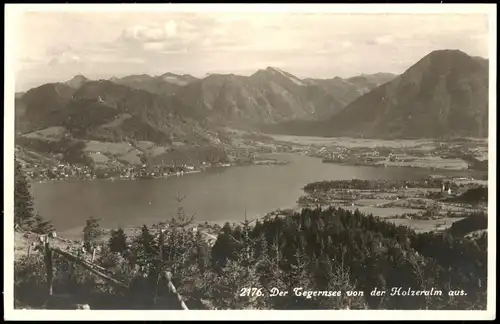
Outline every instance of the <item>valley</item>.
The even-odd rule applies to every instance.
[[[460,216],[469,211],[469,207],[448,208],[439,202],[440,196],[430,197],[433,192],[441,192],[440,183],[451,181],[457,184],[457,189],[453,188],[452,196],[458,196],[472,186],[488,187],[487,171],[470,169],[466,162],[457,158],[448,159],[445,155],[446,147],[443,142],[430,140],[408,142],[396,141],[359,140],[346,138],[329,141],[322,138],[277,137],[226,129],[231,138],[231,146],[227,147],[229,162],[202,162],[198,164],[169,164],[167,159],[164,165],[160,163],[94,171],[83,169],[90,174],[82,178],[93,180],[81,182],[78,177],[54,175],[49,183],[38,183],[31,170],[27,168],[27,176],[32,179],[36,204],[42,213],[49,215],[61,230],[79,233],[83,220],[96,213],[103,219],[105,227],[132,226],[144,223],[152,224],[162,219],[161,214],[175,211],[175,199],[158,198],[162,195],[169,196],[178,190],[189,196],[187,208],[197,213],[199,221],[220,224],[240,220],[246,208],[249,216],[262,218],[270,211],[277,209],[299,210],[304,207],[323,205],[363,211],[397,223],[403,223],[419,231],[426,231],[446,228],[467,216]],[[367,179],[396,179],[408,181],[435,176],[434,186],[401,193],[399,187],[373,193],[362,188],[360,192],[350,193],[349,204],[336,193],[317,193],[304,195],[302,188],[312,181]],[[433,161],[437,158],[447,162],[413,166],[403,163],[398,166],[391,165],[390,156],[402,156],[417,151],[426,147],[424,158]],[[436,203],[443,210],[450,210],[454,216],[422,218],[421,214]],[[135,197],[132,201],[134,208],[129,207],[125,210],[113,202],[123,195]],[[53,205],[52,201],[65,201],[70,199],[72,208],[75,204],[81,206],[78,213],[70,212],[65,205]],[[473,139],[453,144],[469,153],[480,152],[480,145],[475,144],[470,152],[465,150]],[[374,149],[388,166],[364,160],[367,153],[373,156]],[[324,161],[325,157],[331,156],[330,150],[346,156],[344,161]],[[71,167],[57,166],[56,170],[65,174],[72,174]],[[247,154],[247,159],[234,160],[235,152]],[[102,200],[96,201],[95,191],[103,195]],[[118,190],[118,196],[114,197],[108,190]],[[395,200],[400,195],[407,195],[406,200]],[[90,208],[87,201],[94,201],[95,206]],[[74,192],[79,192],[77,201],[73,199]],[[137,180],[125,183],[115,180]],[[268,183],[266,190],[262,186],[263,182]],[[243,183],[246,188],[235,188]],[[451,167],[458,162],[460,167]]]
[[[168,73],[157,76],[134,75],[106,80],[91,80],[79,74],[66,82],[45,84],[16,95],[16,144],[29,164],[48,169],[60,164],[77,164],[109,173],[141,166],[195,166],[218,164],[249,164],[258,152],[303,151],[329,162],[362,165],[462,169],[486,169],[484,143],[473,139],[487,135],[488,104],[482,99],[487,93],[487,61],[455,50],[438,50],[427,55],[399,76],[388,73],[364,74],[349,78],[335,77],[331,79],[299,78],[278,68],[261,69],[248,77],[229,74],[212,74],[204,78]],[[284,134],[299,135],[304,139],[308,136],[329,136],[327,145],[315,151],[302,145],[290,147]],[[414,148],[386,148],[380,139],[405,140]],[[433,142],[428,145],[422,140],[414,138],[428,138]],[[471,151],[478,142],[481,152]],[[438,121],[431,126],[428,120]],[[364,140],[367,144],[359,147]]]
[[[198,183],[217,174],[235,174],[224,180],[230,183],[253,173],[257,183],[245,185],[258,188],[268,172],[282,173],[280,181],[291,181],[281,194],[271,191],[265,202],[252,200],[245,190],[223,192],[227,199],[240,201],[234,205],[239,210],[193,205],[205,214],[200,221],[216,222],[235,220],[242,209],[259,207],[254,210],[254,217],[260,217],[277,208],[293,209],[314,206],[320,202],[324,206],[339,205],[338,193],[316,193],[303,195],[301,188],[311,181],[360,179],[358,172],[371,179],[379,174],[405,180],[438,175],[450,182],[460,178],[487,186],[488,141],[467,131],[408,138],[402,133],[387,139],[383,134],[370,133],[360,136],[313,136],[332,120],[343,120],[361,108],[352,108],[368,98],[381,91],[399,91],[399,85],[408,75],[417,79],[416,72],[444,56],[457,57],[460,64],[468,61],[465,53],[453,51],[436,51],[400,76],[384,73],[347,78],[319,79],[300,79],[280,69],[269,67],[247,77],[232,75],[210,75],[203,79],[169,73],[158,76],[135,75],[107,80],[90,80],[81,75],[65,82],[44,85],[16,95],[16,156],[30,181],[58,197],[65,181],[76,187],[108,187],[100,181],[113,180],[142,180],[131,186],[146,187],[144,180],[165,181],[165,191],[181,185],[190,193],[194,190],[189,183]],[[358,209],[421,230],[434,230],[442,219],[422,219],[421,212],[427,208],[420,195],[427,197],[429,193],[420,193],[405,200],[393,201],[398,195],[390,191],[365,193],[362,187],[349,204],[341,203],[346,209]],[[83,214],[69,220],[51,207],[35,190],[35,196],[43,213],[52,215],[61,228],[78,227],[90,212],[82,205]],[[314,132],[293,134],[279,127],[290,124],[313,128]],[[131,215],[119,220],[120,224],[128,226],[152,217],[141,211],[144,216],[137,220]],[[109,206],[102,205],[99,213],[124,214]],[[351,117],[352,122],[342,121],[342,127],[356,128],[356,118]],[[103,215],[110,227],[117,226],[116,218]],[[194,194],[195,199],[219,201],[219,206],[224,205],[217,197],[201,198]],[[463,217],[455,216],[446,221],[446,227]],[[463,215],[467,209],[452,209],[453,213]],[[96,184],[76,184],[83,180],[94,180]],[[366,121],[375,120],[367,115],[361,114]],[[346,174],[337,173],[344,168],[351,171]]]
[[[442,196],[431,196],[441,187],[405,191],[403,200],[397,188],[372,191],[362,188],[347,192],[327,191],[302,192],[303,185],[325,180],[409,180],[439,176],[442,182],[468,181],[469,185],[453,191],[452,197],[463,194],[472,184],[487,187],[488,141],[483,138],[487,116],[487,104],[476,105],[477,117],[464,119],[477,124],[455,124],[452,110],[440,105],[449,115],[439,117],[441,133],[428,132],[426,136],[413,131],[426,129],[418,123],[427,123],[433,112],[433,102],[422,103],[430,113],[426,118],[401,119],[401,114],[410,116],[416,106],[402,106],[401,95],[408,102],[434,90],[440,83],[428,82],[426,89],[404,84],[449,76],[449,97],[462,96],[463,90],[473,97],[483,95],[487,87],[480,78],[486,65],[460,51],[434,51],[399,76],[387,73],[328,79],[301,79],[278,68],[261,69],[249,76],[213,74],[201,79],[189,76],[169,73],[158,76],[135,75],[107,80],[90,80],[81,75],[65,82],[44,85],[16,95],[16,157],[28,178],[34,185],[34,195],[38,208],[66,233],[79,232],[83,220],[95,213],[102,215],[106,227],[126,226],[131,227],[158,221],[157,209],[174,212],[172,202],[153,205],[154,192],[165,193],[183,189],[196,200],[190,207],[201,213],[199,221],[220,224],[237,220],[245,208],[252,217],[264,217],[271,210],[293,210],[320,205],[324,207],[341,206],[349,210],[359,210],[398,224],[404,224],[418,231],[444,230],[456,221],[467,218],[471,207],[441,202]],[[135,208],[117,209],[107,191],[115,186],[116,180],[141,180],[128,183],[119,182],[133,198]],[[67,195],[75,190],[81,199],[71,204],[81,204],[81,212],[68,218],[65,206],[54,207],[53,201],[72,200]],[[106,197],[93,213],[86,203],[96,198],[85,197],[86,190],[96,190]],[[382,125],[392,125],[391,116],[395,117],[402,132],[390,131],[390,138],[377,130]],[[457,87],[455,77],[465,85],[471,73],[479,76],[470,80],[473,93]],[[204,181],[221,189],[217,193],[203,186]],[[447,67],[431,68],[443,60],[447,62]],[[148,195],[143,205],[140,198],[144,193]],[[285,183],[271,186],[268,181]],[[360,125],[364,132],[355,134]],[[154,207],[151,214],[144,209]],[[235,189],[236,184],[246,187]]]

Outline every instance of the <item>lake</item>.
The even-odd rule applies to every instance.
[[[324,163],[319,159],[301,155],[283,153],[265,155],[291,161],[286,165],[242,166],[214,169],[208,171],[163,179],[127,180],[95,180],[87,181],[81,180],[58,182],[32,183],[32,190],[36,208],[42,216],[52,221],[59,232],[69,236],[79,235],[88,217],[95,216],[101,218],[101,226],[108,228],[139,226],[143,224],[149,225],[170,219],[176,211],[178,205],[176,201],[177,193],[187,196],[181,204],[188,214],[196,213],[196,220],[222,223],[226,221],[238,221],[244,219],[245,209],[249,218],[263,216],[268,212],[281,208],[295,207],[297,199],[303,194],[302,188],[309,182],[325,180],[378,179],[413,179],[432,174],[450,174],[446,171],[387,167],[346,166],[328,163]]]

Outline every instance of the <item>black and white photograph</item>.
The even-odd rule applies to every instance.
[[[164,320],[225,318],[238,320],[254,318],[269,319],[314,319],[315,314],[330,319],[353,318],[374,320],[384,316],[395,319],[495,319],[496,311],[496,5],[433,5],[155,4],[21,5],[5,5],[4,176],[4,304],[6,319],[56,319],[64,315],[64,319],[147,319],[150,314]],[[403,310],[415,315],[389,315]]]

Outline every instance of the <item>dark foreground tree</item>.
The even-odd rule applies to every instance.
[[[33,200],[31,195],[29,191],[29,185],[27,181],[24,173],[19,162],[15,159],[15,171],[14,175],[15,179],[14,194],[14,224],[22,229],[27,229],[32,225],[34,221],[34,217]]]
[[[119,227],[119,229],[111,231],[110,240],[109,238],[108,245],[111,252],[122,253],[126,251],[127,247],[127,237],[123,229]]]
[[[140,234],[134,239],[134,250],[137,261],[139,265],[146,265],[156,258],[158,254],[158,248],[154,236],[146,225],[142,225]]]

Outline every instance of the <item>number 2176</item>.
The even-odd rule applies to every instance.
[[[243,297],[259,296],[263,296],[262,288],[242,288],[240,292],[240,296]]]

